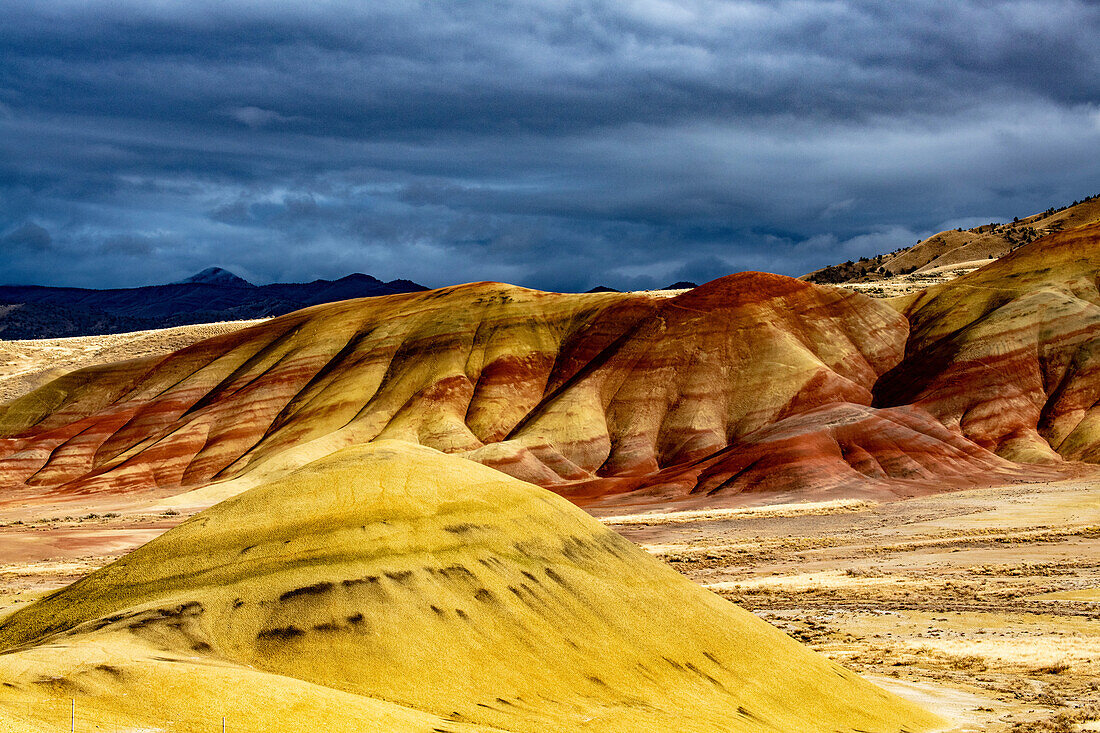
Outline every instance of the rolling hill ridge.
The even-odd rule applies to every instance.
[[[904,359],[876,385],[876,405],[916,404],[976,443],[1015,461],[1056,462],[1061,459],[1100,462],[1100,341],[1100,225],[1090,225],[1052,235],[955,281],[894,301],[912,325]]]
[[[1000,258],[1040,237],[1100,221],[1100,196],[1091,196],[1067,206],[1055,208],[1006,223],[993,222],[969,229],[946,230],[935,234],[913,245],[887,253],[826,267],[801,277],[813,282],[832,284],[873,282],[900,275],[930,273],[955,265],[975,268],[990,260]]]
[[[764,273],[740,273],[679,293],[554,294],[491,283],[320,305],[208,340],[169,355],[80,370],[0,408],[0,506],[109,502],[137,503],[176,497],[205,507],[215,497],[250,485],[244,474],[274,476],[344,447],[393,438],[456,454],[551,489],[592,508],[622,504],[724,504],[844,496],[904,497],[949,488],[1025,479],[1064,468],[1038,413],[1055,389],[1080,401],[1089,385],[1087,348],[1094,334],[1097,225],[1045,237],[990,267],[911,302],[874,300],[843,290]],[[1005,328],[1043,339],[1048,369],[1023,412],[1012,401],[997,408],[1021,424],[991,438],[976,428],[978,412],[952,417],[958,398],[937,401],[922,393],[962,352],[943,334],[976,334],[965,318],[985,319],[1007,301],[1050,297],[1056,290],[1072,300],[1069,308],[1003,310],[991,323],[995,334],[1011,312],[1025,314]],[[1057,429],[1073,435],[1071,458],[1090,457],[1094,440],[1083,411],[1059,411]],[[1000,390],[987,368],[946,376],[968,398]],[[975,293],[995,294],[970,305]],[[1038,454],[1050,469],[1029,462]]]

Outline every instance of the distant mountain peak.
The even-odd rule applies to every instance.
[[[384,282],[373,276],[362,273],[352,273],[334,281],[337,282],[368,282],[379,283]]]
[[[189,277],[179,281],[175,284],[189,284],[187,283],[245,287],[254,287],[253,284],[229,271],[218,267],[209,267]]]

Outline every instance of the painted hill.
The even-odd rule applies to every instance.
[[[992,223],[966,230],[949,230],[937,233],[913,246],[853,262],[848,262],[824,268],[806,275],[801,278],[814,282],[835,284],[848,283],[877,282],[901,275],[929,273],[938,270],[946,271],[948,267],[974,263],[973,267],[992,259],[997,259],[1046,235],[1100,221],[1100,196],[1092,196],[1072,205],[1043,212],[1007,223]]]
[[[549,492],[430,449],[389,441],[339,452],[211,508],[121,559],[0,622],[0,725],[15,731],[56,730],[68,722],[69,700],[74,698],[81,721],[113,728],[206,731],[224,715],[234,730],[270,730],[315,725],[325,730],[544,731],[918,731],[937,726],[937,719],[877,688],[688,580]]]
[[[196,344],[173,354],[76,371],[0,409],[0,510],[48,504],[117,507],[197,492],[196,507],[228,494],[202,488],[215,481],[244,487],[246,469],[287,470],[347,446],[391,437],[458,454],[590,504],[677,501],[720,503],[768,502],[768,492],[862,490],[869,479],[884,493],[903,496],[945,486],[1004,480],[1020,470],[974,445],[962,445],[921,409],[879,414],[871,405],[874,385],[902,360],[909,323],[890,305],[851,293],[775,275],[742,272],[683,293],[609,293],[565,295],[488,283],[317,306]],[[777,482],[774,463],[744,460],[750,447],[776,440],[783,434],[792,460],[828,467],[832,479],[804,486],[797,471]],[[707,480],[726,470],[738,475],[699,492],[698,476],[717,461]],[[830,406],[811,426],[798,416]],[[876,438],[888,424],[890,441]]]
[[[912,407],[881,409],[850,403],[834,403],[821,406],[775,422],[702,459],[665,468],[651,475],[602,479],[554,489],[584,506],[675,502],[677,509],[704,508],[724,504],[777,504],[841,498],[879,500],[919,496],[952,488],[965,488],[1014,481],[1029,473],[948,429],[923,410]]]
[[[404,280],[384,282],[368,275],[354,274],[334,281],[318,280],[309,283],[256,286],[228,271],[218,268],[209,268],[180,282],[135,288],[100,290],[73,288],[7,285],[0,286],[0,337],[7,340],[50,338],[119,333],[201,323],[262,318],[286,313],[316,304],[341,300],[424,290],[423,286]]]
[[[881,379],[876,388],[876,405],[916,404],[973,441],[1012,460],[1035,461],[1080,460],[1100,462],[1100,344],[1100,224],[1091,224],[1048,236],[956,281],[895,301],[912,325],[904,361]]]

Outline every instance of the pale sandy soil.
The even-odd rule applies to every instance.
[[[937,267],[905,275],[900,275],[872,282],[858,283],[842,283],[837,286],[855,291],[876,298],[887,298],[905,295],[922,290],[930,286],[948,282],[994,261],[989,259],[985,259]]]
[[[54,339],[0,341],[0,403],[10,401],[64,374],[77,369],[140,357],[163,355],[208,338],[237,330],[262,321],[252,320],[192,325],[126,333]]]
[[[155,515],[129,516],[88,514],[80,517],[48,517],[28,521],[0,522],[0,619],[44,594],[69,584],[154,538],[183,520],[183,515],[167,512]]]
[[[695,580],[750,609],[816,649],[953,720],[956,731],[1074,731],[1100,728],[1100,479],[1077,480],[968,491],[887,504],[841,505],[832,514],[815,505],[800,513],[790,506],[778,513],[717,516],[673,523],[659,517],[616,517],[614,528]]]
[[[758,506],[677,511],[655,510],[650,512],[620,515],[599,516],[600,521],[608,526],[645,524],[651,526],[662,524],[700,522],[734,518],[794,516],[813,514],[833,514],[844,511],[857,511],[877,505],[873,502],[853,499]]]

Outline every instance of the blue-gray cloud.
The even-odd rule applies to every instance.
[[[438,285],[458,280],[501,279],[544,288],[641,287],[753,268],[797,274],[833,261],[902,246],[962,218],[1005,219],[1100,191],[1100,112],[1100,9],[1094,3],[1051,0],[1008,2],[806,0],[745,2],[639,0],[531,2],[290,1],[117,2],[91,5],[73,0],[12,0],[0,29],[0,267],[4,280],[106,286],[175,279],[215,261],[263,280],[333,277],[355,270]]]
[[[44,253],[52,248],[52,238],[47,230],[33,222],[26,222],[0,237],[0,243],[6,249],[13,252],[22,251],[27,251],[35,253]]]

